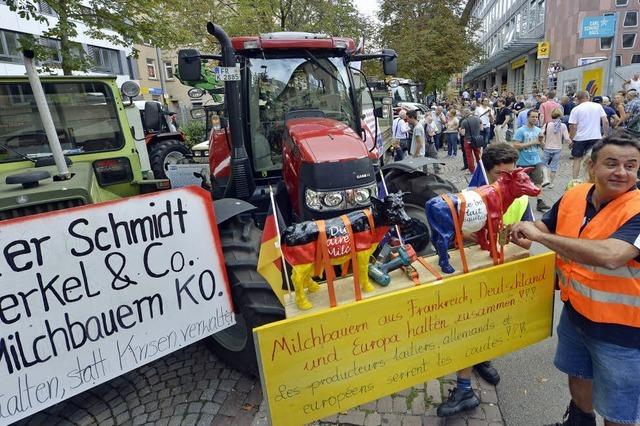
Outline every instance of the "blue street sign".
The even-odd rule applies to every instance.
[[[150,88],[149,89],[149,93],[153,95],[162,95],[163,93],[163,92],[162,88],[156,88],[152,87]]]
[[[585,17],[582,22],[581,34],[580,38],[592,38],[613,37],[615,33],[616,23],[616,16],[595,16],[593,17]]]

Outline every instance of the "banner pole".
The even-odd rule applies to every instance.
[[[291,287],[288,274],[287,265],[283,252],[281,248],[281,236],[278,221],[278,217],[277,210],[272,189],[271,185],[269,186],[270,192],[270,199],[273,212],[275,220],[275,224],[277,235],[277,247],[280,253],[281,258],[284,271],[285,280],[288,292],[290,297],[292,296],[291,291]]]

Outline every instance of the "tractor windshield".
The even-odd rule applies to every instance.
[[[413,94],[411,90],[411,86],[407,85],[399,85],[393,89],[393,100],[400,102],[416,102],[414,98]]]
[[[120,149],[124,144],[124,139],[118,116],[113,93],[104,82],[69,82],[43,83],[43,87],[62,148],[65,155],[71,155]],[[26,158],[34,159],[52,155],[45,132],[30,85],[26,83],[0,83],[0,138],[0,162],[22,161]]]
[[[317,57],[309,53],[305,57],[285,58],[251,58],[250,63],[250,115],[251,137],[255,171],[279,170],[282,166],[282,140],[286,115],[294,111],[301,116],[325,117],[340,121],[354,129],[356,117],[350,95],[350,82],[347,69],[342,57]]]

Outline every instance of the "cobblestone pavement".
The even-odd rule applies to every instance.
[[[160,425],[238,425],[262,426],[268,424],[259,380],[244,375],[227,367],[208,350],[205,343],[199,342],[90,390],[19,422],[18,425]],[[471,383],[482,403],[473,411],[446,419],[436,417],[435,408],[448,394],[448,390],[455,385],[455,375],[450,376],[428,382],[314,423],[314,425],[394,425],[403,426],[424,425],[479,426],[504,424],[497,397],[495,387],[474,376]],[[460,171],[462,161],[459,153],[457,158],[443,160],[445,165],[440,173],[461,189],[466,187],[470,174]],[[570,177],[570,164],[565,150],[555,188],[544,193],[543,198],[549,203],[557,201]]]

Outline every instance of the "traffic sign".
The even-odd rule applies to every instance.
[[[582,22],[581,34],[580,38],[592,38],[613,37],[615,33],[616,22],[616,18],[615,14],[610,16],[605,16],[585,17]]]

